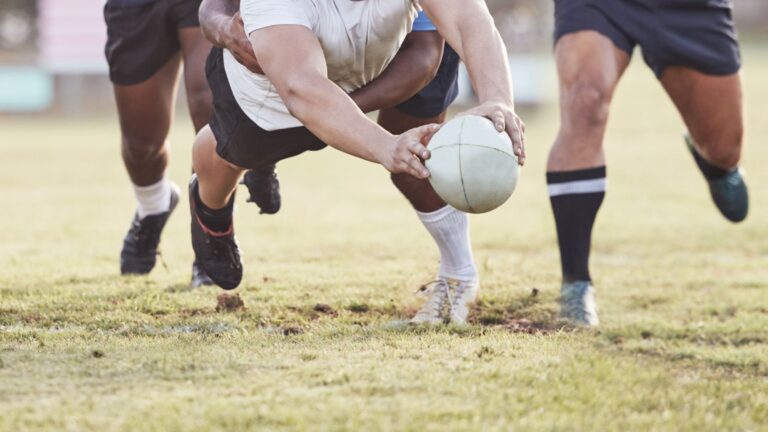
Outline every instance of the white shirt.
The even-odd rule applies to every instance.
[[[247,35],[256,30],[276,25],[299,25],[309,28],[318,37],[325,56],[329,79],[349,93],[367,84],[382,73],[400,48],[418,13],[418,0],[241,0],[241,13]],[[290,114],[275,88],[266,76],[253,73],[236,61],[229,51],[224,51],[224,64],[227,76],[235,98],[246,115],[260,127],[268,131],[301,126],[301,122]]]

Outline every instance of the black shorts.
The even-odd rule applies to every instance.
[[[449,46],[446,44],[442,60],[438,71],[434,80],[418,93],[410,99],[400,104],[395,107],[400,111],[412,116],[420,118],[430,118],[435,117],[445,111],[458,95],[458,80],[460,59],[458,54]]]
[[[199,27],[198,14],[201,0],[157,0],[153,2],[138,6],[119,6],[110,2],[105,5],[104,12],[108,36],[105,52],[109,67],[111,81],[118,85],[133,85],[145,81],[155,74],[169,59],[180,51],[178,28]]]
[[[323,149],[327,146],[304,127],[297,127],[272,131],[267,131],[261,128],[242,111],[233,94],[225,71],[223,59],[223,49],[213,48],[207,60],[206,67],[206,75],[213,95],[214,113],[210,123],[210,127],[217,141],[216,151],[221,158],[237,166],[248,169],[255,169],[276,163],[284,159],[298,155],[306,151],[314,151]]]
[[[729,75],[737,72],[741,65],[740,51],[733,21],[731,4],[728,0],[555,0],[555,42],[564,35],[586,30],[596,31],[611,39],[616,46],[630,54],[637,44],[641,47],[645,61],[659,78],[667,66],[681,66],[690,68],[709,75]]]

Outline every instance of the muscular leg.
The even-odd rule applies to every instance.
[[[709,76],[691,69],[680,67],[668,67],[661,76],[661,82],[681,114],[691,136],[696,144],[696,148],[707,161],[724,170],[729,170],[737,166],[740,159],[744,130],[743,123],[742,96],[741,83],[739,74],[724,76]]]
[[[708,182],[711,196],[721,213],[731,222],[739,222],[745,219],[748,213],[749,201],[747,187],[742,175],[738,168],[744,134],[740,77],[738,73],[725,76],[711,76],[683,67],[667,67],[661,77],[661,82],[680,112],[688,128],[687,144],[700,170]]]
[[[598,321],[588,266],[591,244],[591,231],[605,193],[605,159],[603,151],[603,140],[608,118],[610,103],[615,89],[630,60],[629,55],[616,47],[610,39],[596,32],[584,31],[563,36],[556,45],[556,57],[560,86],[561,127],[548,159],[547,172],[548,189],[556,224],[563,276],[563,283],[561,295],[562,315],[578,324],[597,325]]]
[[[122,157],[131,180],[136,186],[148,186],[156,183],[163,178],[168,163],[169,151],[166,141],[174,110],[175,97],[180,58],[177,54],[167,62],[157,73],[147,80],[139,84],[126,86],[116,85],[114,87],[122,134]]]
[[[432,212],[444,207],[446,205],[433,189],[427,180],[421,180],[406,174],[393,174],[391,177],[394,184],[409,201],[416,210],[420,212]],[[396,134],[400,134],[410,129],[420,126],[433,123],[441,123],[445,121],[446,113],[444,112],[435,117],[429,118],[419,118],[408,115],[394,108],[381,110],[378,120],[380,125],[391,133]]]
[[[210,120],[212,113],[212,95],[205,74],[205,67],[206,59],[211,49],[211,45],[202,34],[199,27],[180,28],[178,32],[184,63],[184,81],[190,115],[196,132],[200,131]]]

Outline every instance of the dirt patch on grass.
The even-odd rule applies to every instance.
[[[216,312],[234,312],[244,310],[245,306],[243,301],[241,297],[237,294],[232,295],[225,293],[223,293],[217,296],[217,301]]]
[[[556,308],[551,303],[542,298],[539,288],[532,288],[530,294],[504,301],[494,299],[486,300],[480,300],[471,308],[468,322],[481,326],[501,328],[514,333],[529,334],[549,334],[555,332],[572,329],[567,323],[558,317]]]
[[[327,315],[335,316],[339,315],[338,314],[331,306],[326,304],[319,303],[314,306],[313,310],[316,312]]]

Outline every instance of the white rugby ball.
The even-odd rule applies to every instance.
[[[426,162],[426,166],[431,173],[430,182],[435,191],[445,202],[462,211],[470,213],[484,213],[498,208],[511,196],[518,182],[519,172],[518,160],[513,151],[511,139],[506,133],[499,133],[490,120],[479,116],[462,116],[445,123],[429,142],[428,147],[432,155]]]

